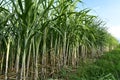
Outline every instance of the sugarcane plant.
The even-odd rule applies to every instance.
[[[76,11],[76,8],[77,4],[83,2],[80,0],[4,0],[0,1],[0,68],[0,73],[4,75],[4,80],[12,79],[14,78],[17,80],[45,80],[49,78],[62,78],[62,77],[55,74],[59,74],[59,73],[62,68],[67,68],[68,66],[77,67],[79,63],[79,61],[85,61],[87,57],[92,57],[97,56],[104,52],[106,50],[102,50],[109,45],[110,46],[110,41],[108,42],[107,43],[108,39],[113,38],[107,31],[104,24],[104,21],[100,20],[97,16],[91,15],[89,15],[90,9],[82,9]],[[118,41],[114,38],[114,40],[111,44],[115,44],[113,47],[117,45]]]

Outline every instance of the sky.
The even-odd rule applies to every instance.
[[[82,0],[83,4],[82,7],[84,8],[88,8],[92,9],[92,12],[91,13],[95,15],[100,17],[102,20],[106,22],[106,26],[108,27],[108,32],[110,33],[120,41],[120,0]],[[80,5],[79,3],[78,7]]]

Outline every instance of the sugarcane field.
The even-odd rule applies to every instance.
[[[120,21],[120,4],[119,6],[120,1],[118,0],[112,1],[114,0],[56,0],[0,0],[0,80],[120,80]]]

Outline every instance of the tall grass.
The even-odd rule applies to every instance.
[[[103,55],[98,59],[94,62],[89,63],[91,62],[90,61],[85,63],[81,62],[82,65],[80,66],[79,67],[77,70],[73,71],[67,71],[67,69],[63,69],[60,74],[62,74],[62,78],[63,77],[70,80],[110,80],[108,79],[113,80],[119,80],[120,78],[120,74],[119,76],[120,70],[119,60],[120,56],[119,52],[120,54],[120,49],[115,49],[117,50],[114,50],[110,52],[108,52]]]
[[[81,59],[85,62],[86,58],[98,55],[102,52],[104,47],[108,46],[109,43],[114,43],[109,45],[115,47],[118,43],[116,39],[109,34],[108,33],[104,26],[102,21],[100,19],[93,15],[89,15],[90,9],[85,9],[78,11],[75,10],[76,6],[77,3],[82,1],[80,0],[47,0],[2,0],[0,3],[0,64],[1,68],[0,70],[1,74],[4,74],[6,80],[9,78],[14,78],[9,75],[12,71],[15,76],[16,80],[36,80],[40,79],[43,80],[49,78],[60,78],[55,76],[55,74],[59,73],[62,67],[66,67],[71,66],[77,67],[78,64]],[[110,42],[106,41],[110,38],[114,39],[113,40],[113,42],[109,41]],[[94,55],[91,53],[95,53]]]

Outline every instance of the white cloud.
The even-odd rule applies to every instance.
[[[120,26],[117,26],[113,27],[109,27],[108,29],[109,34],[110,33],[119,40],[120,40]]]

